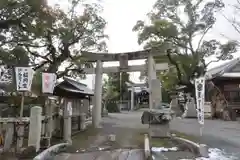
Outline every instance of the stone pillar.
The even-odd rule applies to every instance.
[[[47,118],[46,131],[46,135],[48,142],[48,146],[52,145],[51,144],[51,140],[53,128],[53,124],[52,111],[53,113],[52,109],[53,111],[52,106],[52,105],[51,101],[53,100],[47,100],[48,102],[46,106],[46,113],[45,113]]]
[[[95,71],[95,90],[94,99],[93,114],[92,123],[93,121],[93,126],[96,128],[100,127],[101,118],[102,102],[102,69],[103,65],[101,61],[99,60],[98,59]]]
[[[131,110],[134,110],[134,86],[132,86],[131,91]]]
[[[149,100],[149,109],[152,109],[153,107],[152,91],[152,85],[151,81],[152,81],[154,75],[153,74],[153,64],[154,62],[153,57],[151,53],[149,53],[148,58],[148,67],[147,65],[148,73],[148,84]]]
[[[88,99],[84,99],[83,102],[83,110],[85,114],[88,114],[88,108],[90,104],[89,105],[89,100]]]
[[[14,124],[12,123],[8,123],[7,126],[5,135],[4,144],[4,151],[8,151],[10,149],[13,142],[14,130]]]
[[[80,124],[81,122],[80,126],[80,130],[85,130],[86,128],[86,122],[85,124],[86,120],[86,114],[85,113],[81,113],[80,116]]]
[[[64,101],[64,109],[63,113],[64,123],[64,128],[63,133],[64,141],[67,143],[72,144],[71,134],[72,128],[72,124],[71,120],[72,114],[72,102],[70,100],[66,99]]]
[[[162,98],[161,100],[160,94],[161,96],[161,91],[160,80],[158,79],[152,79],[151,86],[152,84],[152,93],[153,107],[154,107],[158,106],[161,102]]]
[[[28,146],[34,146],[36,148],[36,152],[38,152],[40,148],[41,133],[42,123],[42,108],[38,106],[36,106],[31,108],[30,118],[29,131],[28,142]]]

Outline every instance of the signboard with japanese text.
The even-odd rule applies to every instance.
[[[51,94],[53,93],[56,82],[56,80],[57,78],[55,73],[47,73],[43,72],[42,75],[42,93],[51,93]]]
[[[204,125],[204,111],[205,95],[205,77],[200,77],[196,79],[195,80],[195,85],[196,99],[197,103],[196,101],[197,107],[197,115],[199,124]]]
[[[18,91],[30,91],[31,89],[32,81],[34,73],[33,69],[29,67],[15,67],[16,84],[17,90]]]

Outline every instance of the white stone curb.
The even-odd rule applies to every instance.
[[[62,151],[67,147],[70,145],[67,143],[61,143],[50,147],[42,152],[33,159],[34,160],[47,160],[54,156],[58,153]]]
[[[144,137],[144,154],[146,159],[148,159],[149,158],[151,154],[149,140],[148,134],[145,134]]]
[[[194,142],[184,138],[176,137],[171,137],[174,139],[180,142],[181,143],[183,143],[191,146],[197,153],[198,154],[200,154],[198,155],[205,158],[209,158],[208,148],[207,145],[203,144],[198,144]]]

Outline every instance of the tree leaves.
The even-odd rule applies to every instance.
[[[94,4],[84,3],[80,0],[76,0],[69,2],[69,11],[61,10],[60,7],[51,7],[47,5],[46,0],[37,0],[33,1],[29,0],[17,0],[13,2],[8,0],[0,3],[0,24],[1,46],[5,56],[11,57],[16,52],[12,52],[16,47],[21,46],[22,51],[24,51],[29,58],[29,62],[28,63],[24,60],[25,65],[30,65],[34,67],[34,69],[40,69],[44,67],[44,69],[50,72],[55,72],[62,76],[70,74],[83,74],[83,68],[86,63],[79,65],[80,61],[82,62],[80,54],[80,50],[95,51],[102,51],[106,49],[104,29],[106,24],[105,20],[99,15],[101,8],[98,4]],[[67,69],[63,72],[57,69],[65,63]],[[8,64],[7,58],[2,55],[1,60]],[[84,11],[82,13],[75,10],[80,8]]]
[[[119,92],[116,90],[116,86],[113,85],[111,81],[111,79],[104,79],[103,88],[103,94],[102,92],[103,96],[103,100],[106,102],[115,98],[119,96]]]
[[[205,58],[213,56],[220,60],[232,59],[232,53],[236,52],[237,43],[235,41],[231,41],[224,44],[215,39],[209,40],[205,40],[205,36],[209,32],[216,21],[215,13],[221,10],[224,6],[221,0],[216,0],[207,2],[200,0],[195,1],[191,0],[157,0],[152,10],[148,15],[151,23],[147,24],[142,21],[138,21],[132,30],[138,33],[138,40],[139,44],[143,44],[146,48],[157,48],[163,52],[167,53],[170,64],[176,69],[170,73],[176,75],[172,77],[177,77],[177,83],[181,85],[185,85],[192,88],[193,86],[193,80],[196,76],[200,76],[206,72],[207,64],[205,62]],[[198,44],[197,46],[193,44]]]

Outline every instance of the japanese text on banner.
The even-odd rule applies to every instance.
[[[31,89],[32,82],[34,70],[33,72],[32,68],[28,67],[16,67],[15,70],[16,79],[16,83],[17,91],[30,91]]]
[[[197,115],[199,123],[202,125],[204,124],[204,111],[205,95],[205,77],[200,77],[196,79],[195,80],[195,87],[196,97],[197,111]]]

